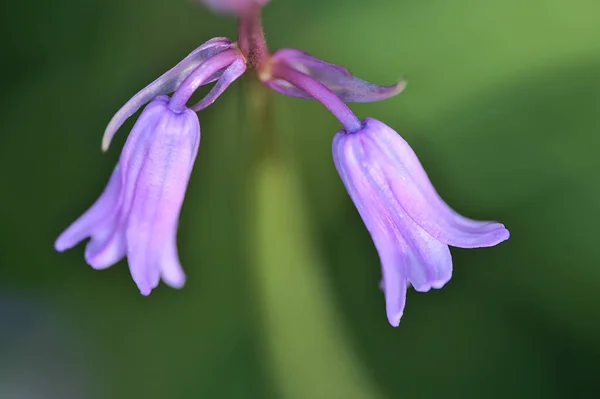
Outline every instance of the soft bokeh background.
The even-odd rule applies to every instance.
[[[330,61],[342,64],[364,79],[387,84],[404,75],[410,82],[405,93],[381,103],[351,105],[359,115],[377,117],[396,129],[411,143],[443,197],[460,212],[475,218],[500,220],[511,229],[512,239],[494,248],[471,250],[452,249],[456,273],[445,289],[424,294],[409,291],[406,311],[399,328],[391,328],[386,321],[377,254],[336,173],[329,153],[338,122],[316,103],[273,95],[278,146],[284,160],[254,174],[241,165],[250,132],[241,81],[200,117],[204,136],[182,215],[178,247],[189,281],[180,292],[161,285],[148,299],[139,295],[124,262],[103,272],[93,271],[83,260],[83,245],[62,255],[53,252],[54,237],[93,202],[107,181],[132,121],[122,130],[107,155],[100,152],[100,138],[107,121],[124,101],[211,36],[235,36],[235,21],[214,15],[186,0],[37,1],[1,2],[3,87],[0,150],[0,398],[305,398],[592,398],[600,388],[600,232],[600,165],[600,3],[596,0],[374,0],[275,0],[265,9],[264,22],[271,48],[298,47]],[[248,187],[256,186],[255,198],[247,201]]]

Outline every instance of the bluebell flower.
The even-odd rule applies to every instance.
[[[169,96],[158,97],[147,105],[129,135],[120,158],[104,191],[97,201],[57,239],[55,246],[58,252],[70,248],[87,237],[91,238],[85,249],[85,260],[97,270],[109,267],[127,256],[131,274],[143,295],[148,295],[161,278],[172,287],[182,287],[185,281],[185,276],[180,264],[176,244],[176,234],[179,214],[200,141],[200,127],[196,114],[188,108],[178,113],[169,107]]]
[[[211,105],[235,80],[248,71],[256,75],[264,85],[284,95],[319,101],[338,119],[343,128],[333,138],[333,160],[342,180],[372,238],[381,260],[387,317],[391,325],[398,326],[404,310],[406,291],[409,284],[421,292],[444,286],[452,277],[452,262],[449,246],[468,248],[493,246],[509,238],[508,230],[501,223],[470,220],[453,211],[439,196],[410,146],[392,128],[372,118],[360,120],[346,103],[380,101],[399,94],[405,87],[404,80],[381,86],[355,77],[345,67],[324,61],[298,49],[282,49],[271,54],[266,43],[261,20],[261,8],[270,0],[201,0],[211,9],[238,17],[238,42],[219,37],[207,41],[174,67],[131,98],[113,117],[105,131],[102,146],[106,150],[112,138],[124,121],[149,102],[130,134],[119,161],[104,192],[95,204],[56,240],[56,249],[62,251],[91,236],[85,254],[88,264],[97,269],[108,267],[127,255],[132,276],[143,295],[148,295],[161,279],[173,287],[182,287],[185,277],[177,256],[176,231],[180,211],[200,140],[200,127],[195,113]],[[186,104],[198,87],[211,83],[215,85],[204,98],[194,105]]]
[[[128,101],[113,118],[106,131],[103,141],[103,148],[107,149],[113,136],[122,123],[153,95],[176,90],[172,98],[165,94],[157,96],[144,109],[129,135],[118,162],[102,195],[88,210],[59,236],[54,247],[61,252],[89,237],[84,259],[95,269],[104,269],[127,257],[131,274],[141,293],[148,296],[162,278],[171,287],[183,287],[185,276],[179,261],[176,242],[177,225],[187,186],[200,143],[200,124],[194,109],[201,109],[212,103],[228,85],[245,71],[245,60],[235,49],[231,49],[231,42],[218,38],[202,46],[179,64]],[[198,87],[216,80],[216,84],[206,97],[190,109],[186,103]]]
[[[343,130],[337,133],[333,141],[333,160],[342,180],[369,232],[380,256],[383,278],[382,285],[385,295],[388,320],[394,326],[398,326],[404,309],[407,285],[411,284],[416,291],[423,292],[443,287],[452,277],[452,260],[448,245],[465,248],[472,248],[493,246],[509,238],[509,233],[503,225],[497,222],[477,221],[466,218],[452,210],[438,195],[417,157],[409,145],[391,128],[379,121],[368,118],[363,121],[362,129],[352,132]]]

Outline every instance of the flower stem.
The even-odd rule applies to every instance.
[[[179,111],[183,110],[193,93],[207,80],[218,71],[227,67],[232,63],[240,56],[239,52],[233,49],[229,49],[215,55],[198,66],[182,83],[173,95],[169,103],[169,107],[175,111]]]
[[[381,395],[361,366],[348,336],[331,292],[324,265],[310,233],[309,217],[295,168],[283,145],[277,139],[282,133],[275,131],[270,90],[258,81],[247,79],[248,88],[246,101],[249,102],[250,122],[254,134],[248,137],[249,142],[246,151],[255,150],[250,163],[244,170],[246,187],[243,203],[244,208],[246,248],[257,305],[260,343],[265,354],[266,365],[280,397],[286,399],[301,399],[312,398],[381,399]]]
[[[262,8],[258,5],[250,8],[239,17],[238,24],[238,45],[242,53],[246,57],[247,63],[248,70],[256,70],[261,68],[268,60],[270,56],[266,41],[264,35],[262,24]]]
[[[310,76],[293,68],[282,62],[277,62],[272,65],[271,73],[274,78],[281,79],[305,91],[318,101],[322,103],[340,122],[348,133],[356,132],[362,128],[362,123],[347,105],[334,93],[318,81]]]

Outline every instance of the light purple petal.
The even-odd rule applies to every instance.
[[[176,237],[164,239],[166,242],[162,254],[160,262],[160,269],[161,277],[166,284],[174,288],[180,288],[184,286],[186,279],[185,274],[180,263],[177,248]]]
[[[441,288],[452,276],[452,259],[447,245],[440,242],[431,236],[411,219],[404,210],[387,183],[384,166],[372,161],[378,155],[364,144],[364,139],[359,135],[351,135],[339,132],[334,139],[334,161],[348,191],[374,240],[379,236],[389,237],[384,241],[393,241],[398,250],[402,250],[407,265],[406,274],[409,281],[417,291],[424,292],[434,288]]]
[[[211,90],[203,99],[190,108],[197,112],[209,106],[236,80],[246,71],[246,61],[241,57],[235,61],[222,73],[214,87]]]
[[[102,227],[102,233],[93,235],[90,241],[86,246],[85,255],[86,262],[96,270],[104,269],[115,264],[125,257],[126,253],[127,245],[126,239],[118,220],[112,222]]]
[[[273,62],[282,62],[314,78],[331,90],[345,102],[371,102],[386,99],[400,93],[405,88],[405,81],[401,80],[396,84],[388,86],[382,86],[370,83],[353,76],[346,68],[320,60],[300,50],[288,48],[279,50],[273,55]],[[265,84],[284,95],[308,99],[313,99],[311,95],[287,82],[279,79],[266,79]]]
[[[123,230],[130,212],[131,206],[136,189],[138,176],[142,167],[149,144],[152,140],[152,136],[156,127],[160,122],[169,99],[169,96],[159,96],[146,107],[135,124],[127,139],[119,161],[119,174],[121,189],[118,201],[114,207],[115,216],[111,219],[99,222],[97,230],[92,236],[92,240],[86,245],[85,257],[88,264],[97,269],[106,268],[117,262],[125,256],[127,245],[126,238]]]
[[[128,255],[131,274],[142,294],[147,295],[156,287],[162,277],[166,283],[174,287],[181,287],[185,282],[185,276],[178,259],[176,241],[177,223],[187,185],[198,149],[200,137],[199,123],[196,114],[190,109],[180,112],[170,109],[170,97],[162,95],[156,98],[146,106],[132,130],[125,144],[118,164],[113,173],[105,191],[94,206],[57,239],[56,246],[58,250],[64,250],[90,235],[91,239],[86,247],[85,256],[87,262],[96,269],[106,268]]]
[[[102,146],[103,150],[107,150],[114,135],[123,123],[131,116],[142,106],[161,94],[167,94],[173,92],[196,67],[216,54],[231,48],[232,42],[226,38],[219,37],[209,40],[196,49],[175,66],[135,95],[115,114],[109,123],[105,131],[102,142]],[[218,72],[202,84],[207,84],[212,82],[221,76]]]
[[[386,312],[389,323],[394,327],[398,327],[404,311],[407,287],[406,268],[406,264],[407,260],[402,252],[390,244],[386,244],[383,248],[379,245],[378,250],[381,259],[383,282],[383,289],[386,301]]]
[[[345,131],[338,132],[333,141],[333,156],[336,167],[345,186],[373,239],[382,263],[383,280],[381,286],[385,293],[388,318],[392,325],[398,325],[404,305],[407,282],[412,284],[417,291],[425,292],[433,288],[440,288],[448,282],[452,275],[452,260],[448,245],[468,247],[493,245],[508,238],[508,231],[500,223],[472,221],[459,215],[453,211],[439,198],[416,157],[408,145],[392,130],[380,122],[366,118],[362,129],[350,134]]]
[[[128,256],[131,273],[142,294],[147,295],[156,286],[161,275],[167,277],[165,280],[177,287],[182,286],[185,278],[177,257],[175,242],[178,218],[193,165],[198,149],[200,130],[196,114],[189,109],[179,114],[167,110],[155,132],[138,179],[135,194],[128,221],[126,233],[128,245]]]
[[[372,156],[371,162],[380,164],[386,176],[378,183],[384,186],[389,187],[400,205],[413,220],[433,237],[446,244],[458,247],[469,248],[493,246],[509,238],[509,233],[501,223],[486,221],[477,221],[466,218],[453,211],[438,195],[413,151],[407,143],[394,131],[386,125],[376,120],[367,118],[363,123],[365,127],[360,133],[362,142]]]
[[[386,302],[386,311],[389,323],[394,327],[398,326],[404,310],[407,286],[408,272],[407,267],[409,263],[408,253],[410,249],[399,239],[398,228],[390,214],[376,192],[372,188],[372,184],[366,175],[362,173],[362,159],[365,155],[361,146],[348,139],[348,135],[339,133],[334,137],[333,148],[333,154],[334,162],[343,182],[375,244],[380,258],[383,278],[380,285],[385,294]]]
[[[120,170],[117,164],[112,173],[108,183],[100,197],[97,200],[87,211],[68,227],[57,239],[55,243],[55,250],[61,252],[73,247],[86,238],[95,235],[101,235],[105,234],[105,223],[112,223],[115,218],[114,214],[117,208],[121,191],[121,183]],[[101,226],[98,225],[102,222]]]

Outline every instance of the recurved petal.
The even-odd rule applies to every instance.
[[[400,205],[413,220],[434,238],[446,244],[458,247],[469,248],[493,246],[509,238],[509,232],[501,223],[489,221],[475,221],[462,216],[450,208],[438,195],[417,157],[408,144],[393,130],[386,125],[376,120],[368,118],[363,122],[364,129],[356,133],[361,136],[360,140],[369,156],[366,160],[365,169],[378,164],[384,172],[379,185],[390,189]]]
[[[126,231],[129,264],[131,273],[142,294],[147,295],[158,283],[160,276],[164,276],[166,281],[176,287],[182,286],[185,278],[177,257],[175,246],[177,224],[186,189],[198,148],[200,136],[200,130],[196,114],[188,109],[179,114],[172,112],[165,115],[155,131],[138,180]]]
[[[81,216],[74,222],[59,236],[55,242],[55,249],[60,252],[73,247],[86,238],[105,234],[107,224],[112,224],[117,217],[119,199],[122,187],[119,164],[117,165],[112,173],[108,183],[103,192],[93,205]]]
[[[196,67],[216,54],[231,48],[232,44],[231,40],[221,37],[217,37],[210,40],[201,45],[175,66],[139,92],[123,105],[110,121],[105,131],[102,142],[102,146],[103,150],[107,150],[114,135],[123,123],[131,116],[142,106],[156,97],[162,94],[167,94],[176,90],[183,81]],[[207,84],[217,80],[220,76],[219,72],[202,84]]]
[[[277,51],[273,56],[273,62],[281,62],[313,77],[332,91],[345,102],[371,102],[385,99],[400,93],[405,88],[405,81],[402,80],[393,85],[387,86],[382,86],[370,83],[353,76],[348,69],[341,66],[329,63],[314,57],[307,53],[296,49],[286,48]],[[285,81],[278,79],[268,79],[265,83],[273,89],[285,95],[308,99],[313,99],[309,94]]]

